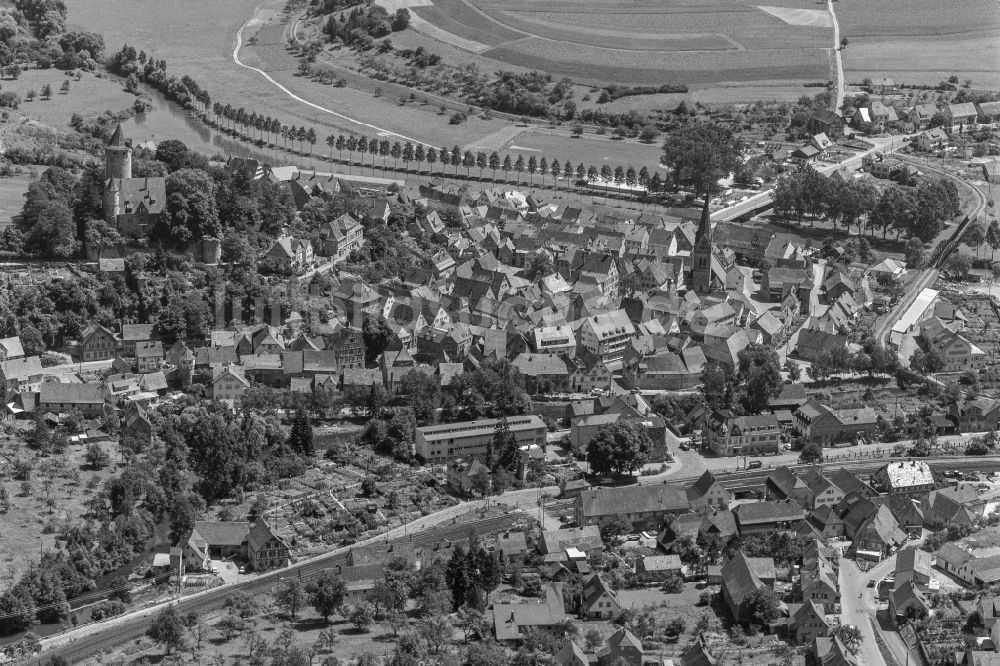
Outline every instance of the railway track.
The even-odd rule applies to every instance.
[[[942,456],[920,459],[936,471],[956,470],[961,471],[974,471],[987,474],[1000,470],[1000,456],[967,457],[955,456]],[[727,489],[759,485],[763,485],[769,475],[773,472],[773,468],[767,469],[715,473],[716,479]],[[837,461],[819,464],[822,469],[833,471],[843,467],[858,475],[869,475],[885,465],[888,458],[851,461]],[[815,465],[800,464],[787,466],[794,472],[810,470]],[[697,480],[697,476],[675,478],[674,481],[687,484]]]
[[[341,548],[321,557],[277,571],[267,573],[249,580],[226,586],[194,596],[177,600],[174,605],[183,614],[195,613],[199,615],[220,610],[229,596],[237,592],[244,592],[251,595],[265,593],[290,576],[297,576],[304,581],[317,577],[324,571],[345,565],[351,548],[361,545],[373,545],[382,541],[397,544],[409,543],[426,546],[445,541],[463,540],[472,533],[481,536],[496,534],[509,529],[529,517],[524,512],[514,511],[502,515],[475,521],[434,526],[402,537],[386,539],[377,537],[358,544]],[[96,656],[125,643],[143,638],[156,611],[151,610],[135,617],[120,620],[106,626],[94,626],[92,633],[48,650],[24,663],[34,666],[46,666],[53,657],[60,656],[73,663]]]

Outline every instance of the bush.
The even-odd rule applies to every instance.
[[[456,125],[466,122],[468,116],[465,112],[459,111],[451,116],[449,120],[449,124]]]
[[[699,597],[699,605],[706,606],[711,606],[714,595],[711,591],[706,590],[701,593]]]
[[[684,583],[683,578],[679,575],[673,575],[665,581],[662,590],[667,593],[674,594],[682,592]]]

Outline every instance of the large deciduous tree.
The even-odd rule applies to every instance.
[[[772,347],[752,343],[738,354],[739,364],[739,375],[744,387],[743,405],[748,413],[758,413],[766,407],[770,398],[776,394],[782,382],[780,374],[780,366],[778,357]]]
[[[649,437],[641,423],[623,420],[601,428],[587,446],[587,460],[592,472],[602,475],[618,474],[617,475],[631,474],[642,467],[648,460],[651,444]]]
[[[156,230],[156,235],[161,239],[182,245],[208,237],[218,237],[220,233],[219,214],[216,201],[217,186],[210,176],[203,171],[194,169],[180,169],[168,177],[166,183],[167,209],[167,223]]]
[[[719,180],[726,177],[740,166],[740,156],[744,147],[743,141],[728,127],[707,122],[698,122],[685,125],[667,134],[664,145],[663,163],[672,168],[675,190],[684,182],[689,182],[697,195],[707,195],[717,190]]]

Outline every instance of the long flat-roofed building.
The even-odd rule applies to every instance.
[[[422,457],[429,463],[443,463],[458,457],[466,458],[475,457],[482,459],[496,431],[499,419],[482,419],[470,421],[421,427],[416,428],[415,437],[415,446],[416,454]],[[547,429],[543,420],[537,415],[507,417],[508,428],[520,447],[535,445],[541,447],[545,445]]]

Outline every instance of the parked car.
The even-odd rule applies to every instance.
[[[762,461],[758,460],[752,460],[754,461],[750,461],[748,465],[748,469],[759,469],[763,467],[763,465]]]

